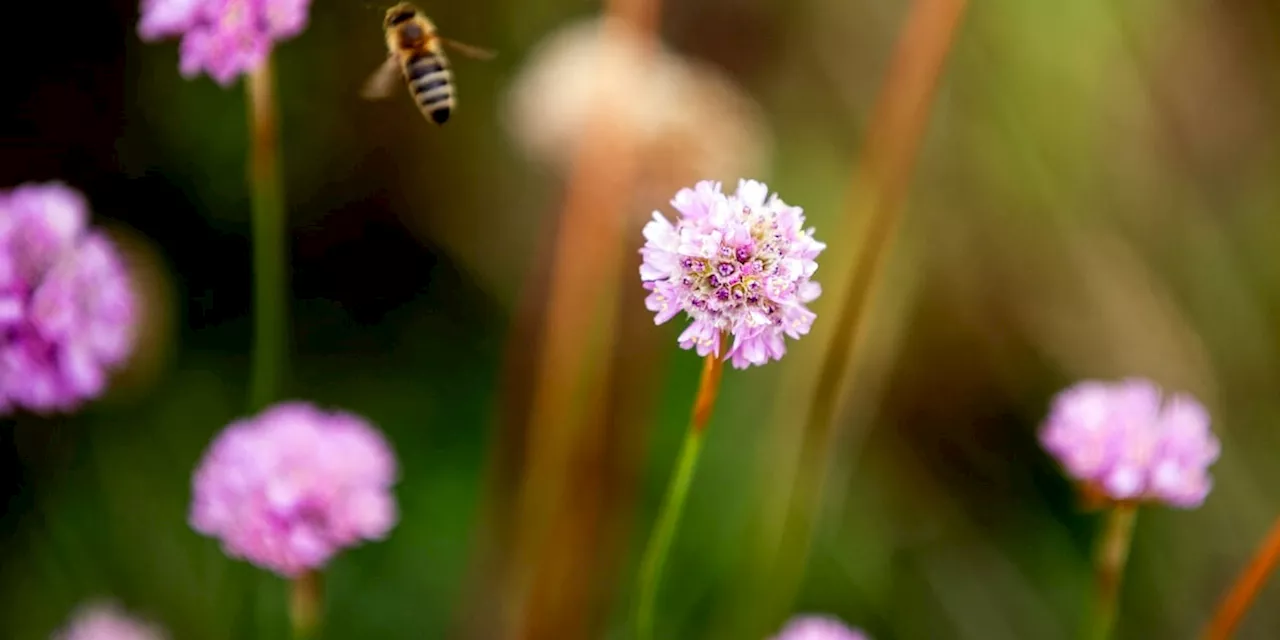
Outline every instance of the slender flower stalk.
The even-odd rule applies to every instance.
[[[141,0],[138,34],[145,42],[179,37],[179,72],[188,79],[204,74],[223,87],[228,87],[244,75],[250,135],[248,179],[251,195],[254,289],[254,328],[249,393],[249,408],[256,412],[281,397],[287,351],[287,275],[286,226],[272,51],[278,42],[298,36],[307,26],[311,0]],[[335,541],[307,538],[280,545],[268,553],[259,548],[255,560],[285,573],[301,570],[324,554]],[[295,586],[294,632],[310,635],[317,629],[319,600],[318,591],[319,577],[303,576]],[[215,508],[203,510],[198,517],[203,527],[221,527],[224,514]],[[272,499],[292,500],[295,496],[272,495]]]
[[[606,343],[614,330],[613,306],[606,303],[617,294],[610,286],[622,269],[624,216],[636,173],[633,132],[616,125],[604,97],[587,111],[583,134],[575,150],[555,235],[541,329],[536,347],[540,350],[529,412],[527,466],[520,503],[520,530],[514,554],[516,567],[534,567],[544,552],[552,515],[565,492],[566,462],[575,444],[572,434],[580,421],[573,410],[574,397],[597,395],[600,381],[607,379],[610,362],[604,361],[594,380],[582,381],[590,361],[590,344],[583,336],[597,332]],[[658,0],[612,0],[606,4],[606,16],[619,19],[612,27],[634,35],[642,45],[641,55],[649,55],[657,27]],[[531,580],[529,575],[516,575],[509,584],[515,624],[519,624]]]
[[[249,178],[252,194],[254,290],[254,339],[250,393],[250,409],[258,411],[280,395],[286,357],[287,339],[287,303],[285,221],[275,86],[272,61],[269,56],[250,74],[247,90],[251,137]]]
[[[723,371],[723,359],[720,353],[712,353],[705,357],[698,390],[688,427],[676,465],[676,469],[666,493],[658,519],[643,557],[640,572],[637,624],[639,640],[648,640],[653,637],[655,603],[664,565],[678,526],[690,485],[695,472],[704,437],[718,394]]]
[[[323,600],[323,575],[317,571],[306,571],[292,581],[289,605],[290,617],[294,640],[314,640],[319,637]]]
[[[563,592],[559,584],[544,586],[548,572],[557,557],[552,531],[558,511],[567,500],[571,461],[581,448],[580,430],[595,427],[586,423],[590,414],[576,411],[575,398],[601,398],[613,363],[607,360],[593,363],[590,342],[583,337],[594,334],[603,345],[611,341],[616,323],[612,301],[619,294],[612,286],[623,267],[624,220],[637,177],[634,133],[614,120],[609,102],[618,96],[601,95],[585,115],[584,132],[575,148],[553,247],[534,384],[527,426],[527,449],[517,510],[519,524],[509,557],[501,622],[506,634],[524,637],[538,633],[537,624],[557,612],[542,609],[564,608],[554,597],[537,603],[531,595],[535,590]],[[636,38],[641,58],[647,58],[656,44],[661,0],[606,0],[604,15],[616,19],[609,28],[623,30]]]
[[[1092,622],[1088,628],[1087,640],[1105,640],[1111,637],[1118,607],[1118,599],[1131,543],[1137,508],[1134,503],[1122,502],[1112,507],[1107,514],[1095,561],[1096,599]]]
[[[769,589],[779,607],[787,605],[802,576],[824,487],[832,461],[832,445],[839,438],[836,423],[841,391],[846,389],[853,352],[868,317],[868,311],[896,233],[914,164],[929,120],[931,106],[967,5],[967,0],[916,0],[911,7],[869,125],[863,156],[851,183],[847,220],[869,219],[853,264],[844,281],[848,282],[834,325],[836,331],[824,353],[805,424],[797,474],[790,493],[789,505],[779,548],[792,555],[779,555],[769,579]]]
[[[1280,518],[1278,518],[1253,558],[1240,575],[1232,588],[1219,606],[1212,620],[1203,633],[1204,640],[1225,640],[1230,638],[1280,561]]]

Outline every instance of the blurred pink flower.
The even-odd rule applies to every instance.
[[[190,78],[204,72],[221,85],[228,86],[240,75],[254,70],[265,60],[275,42],[291,38],[299,34],[306,26],[310,0],[142,0],[138,33],[144,41],[153,41],[169,37],[181,37],[180,52],[180,71],[184,77]]]
[[[1220,445],[1210,430],[1210,418],[1204,407],[1188,394],[1173,394],[1163,402],[1160,388],[1148,380],[1131,379],[1116,383],[1084,381],[1061,392],[1055,399],[1041,436],[1042,446],[1057,459],[1070,476],[1114,500],[1139,500],[1158,501],[1182,508],[1199,507],[1213,485],[1207,469],[1218,458]]]
[[[51,636],[51,640],[166,640],[169,636],[158,626],[132,618],[115,604],[103,602],[83,606],[75,612],[66,627],[57,631]]]
[[[23,185],[0,194],[0,411],[20,408],[39,413],[74,410],[84,401],[100,395],[105,388],[109,371],[123,364],[132,351],[137,326],[134,288],[115,245],[103,234],[88,228],[88,205],[77,191],[59,183]]]
[[[832,617],[813,615],[805,615],[792,618],[782,630],[770,640],[867,640],[867,636],[860,631],[851,629],[837,619]]]
[[[656,211],[644,229],[645,243],[640,274],[646,289],[652,291],[645,303],[656,314],[655,323],[664,323],[683,311],[694,320],[678,339],[682,349],[694,348],[701,357],[718,352],[722,332],[729,332],[735,340],[726,354],[736,369],[780,359],[785,354],[784,334],[794,339],[807,334],[816,316],[805,305],[820,296],[820,286],[809,279],[817,269],[816,257],[826,246],[812,238],[813,229],[804,230],[803,209],[787,205],[758,181],[742,180],[735,194],[723,194],[719,183],[704,181],[678,192],[671,203],[682,216],[674,225]]]
[[[189,518],[193,529],[221,540],[225,553],[288,577],[323,566],[338,551],[366,540],[385,538],[397,520],[397,508],[391,490],[397,475],[395,456],[382,436],[366,420],[348,413],[323,411],[307,403],[291,402],[276,405],[251,418],[233,422],[213,442],[193,476],[193,501]]]

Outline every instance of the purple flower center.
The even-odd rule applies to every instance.
[[[299,505],[294,514],[294,518],[297,523],[304,525],[316,531],[327,531],[330,517],[328,510],[328,506],[316,499],[309,499]]]

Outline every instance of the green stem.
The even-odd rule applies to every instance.
[[[323,598],[323,588],[322,575],[315,571],[309,571],[299,576],[293,581],[290,596],[290,617],[294,640],[314,640],[319,637],[319,633]]]
[[[269,57],[247,77],[246,90],[250,136],[248,179],[251,195],[254,291],[254,321],[249,394],[249,411],[258,411],[279,398],[284,367],[287,329],[286,232],[273,62]],[[315,626],[299,625],[298,612],[294,610],[299,593],[300,577],[291,596],[291,613],[295,639],[310,639]],[[256,599],[251,604],[261,612]],[[318,613],[318,600],[314,611]]]
[[[269,57],[248,79],[247,91],[251,137],[249,178],[252,200],[254,295],[254,337],[250,391],[250,406],[257,411],[278,398],[284,370],[287,328],[286,232],[277,111],[272,61]]]
[[[650,640],[653,636],[655,603],[664,564],[677,530],[685,501],[695,472],[705,433],[719,388],[724,362],[717,353],[705,358],[698,392],[687,432],[684,439],[674,473],[663,502],[658,519],[643,557],[640,570],[637,618],[638,640]],[[722,343],[728,338],[722,336]]]
[[[653,638],[653,611],[663,566],[679,523],[685,499],[692,480],[701,448],[704,432],[690,429],[685,436],[674,476],[666,494],[659,518],[642,561],[640,580],[640,594],[638,614],[638,637],[642,640]]]
[[[1096,582],[1096,600],[1092,623],[1088,628],[1087,638],[1093,640],[1107,640],[1111,636],[1117,612],[1120,589],[1130,547],[1136,514],[1136,505],[1122,503],[1114,506],[1107,515],[1095,560]]]

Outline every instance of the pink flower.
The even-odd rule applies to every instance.
[[[221,85],[228,86],[241,74],[255,70],[268,56],[275,42],[295,37],[306,27],[310,0],[142,0],[138,33],[143,40],[152,41],[168,37],[181,37],[180,54],[180,72],[189,79],[204,71]]]
[[[88,229],[88,206],[77,191],[58,183],[22,185],[8,192],[0,192],[0,411],[20,408],[39,413],[69,411],[104,392],[109,372],[124,363],[132,351],[136,328],[135,297],[130,278],[114,245],[104,234]]]
[[[253,417],[232,423],[214,440],[194,475],[190,524],[199,532],[220,539],[226,553],[288,577],[323,566],[340,549],[386,536],[398,518],[391,487],[396,481],[396,461],[386,441],[367,421],[353,414],[323,411],[305,402],[280,403]]]
[[[779,634],[775,636],[770,640],[868,640],[866,635],[858,630],[850,629],[837,619],[825,616],[809,615],[793,617]]]
[[[1218,458],[1220,445],[1210,430],[1210,418],[1204,407],[1188,394],[1173,394],[1163,401],[1159,387],[1147,380],[1130,379],[1118,383],[1082,382],[1062,392],[1056,397],[1041,436],[1042,446],[1057,459],[1070,476],[1114,500],[1161,501],[1180,508],[1194,508],[1202,503],[1213,485],[1207,469]]]
[[[113,603],[94,603],[80,608],[73,615],[66,627],[57,631],[51,636],[51,640],[166,640],[169,636],[158,626],[134,619]]]
[[[677,193],[671,204],[682,214],[674,225],[657,212],[644,229],[645,245],[640,252],[644,260],[639,270],[645,288],[651,291],[645,303],[660,325],[684,311],[693,321],[679,338],[680,346],[704,356],[718,352],[722,333],[728,333],[735,339],[726,355],[736,369],[780,359],[785,353],[784,335],[796,339],[808,333],[816,316],[805,305],[820,296],[820,286],[809,279],[818,268],[815,259],[826,245],[813,239],[813,229],[804,229],[803,209],[785,204],[762,183],[744,179],[734,195],[723,194],[719,183],[705,181]]]

